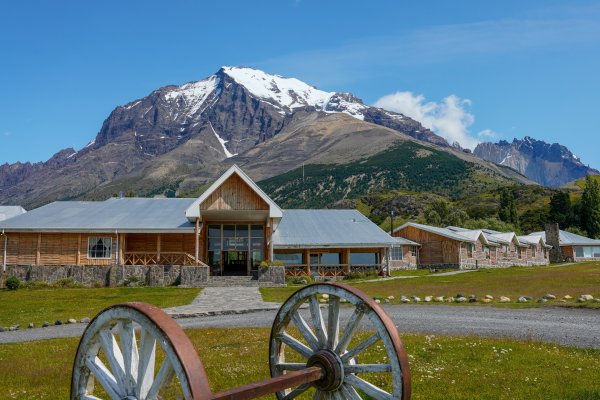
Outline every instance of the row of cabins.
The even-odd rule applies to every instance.
[[[283,210],[238,167],[234,165],[209,187],[199,198],[185,199],[163,198],[113,198],[99,202],[68,201],[52,203],[25,213],[13,208],[11,217],[0,221],[0,255],[4,271],[14,266],[150,266],[163,265],[194,266],[206,268],[209,277],[228,275],[256,275],[262,264],[278,262],[285,266],[286,274],[292,276],[309,275],[327,277],[338,277],[351,273],[386,273],[394,269],[411,269],[419,267],[451,267],[468,268],[547,264],[549,246],[545,241],[544,231],[525,236],[486,230],[468,230],[456,227],[439,228],[410,222],[394,230],[390,236],[356,210]],[[582,260],[591,255],[600,257],[600,242],[584,238],[571,247],[574,260]],[[561,248],[563,239],[575,243],[572,235],[561,231]],[[580,248],[583,239],[587,240],[586,247]]]

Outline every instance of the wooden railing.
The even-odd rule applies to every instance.
[[[123,252],[123,264],[128,265],[196,265],[195,258],[191,255],[184,252],[162,252],[158,254],[155,252]]]
[[[310,270],[308,265],[304,264],[295,264],[291,265],[286,265],[285,267],[286,275],[289,276],[297,276],[310,275]]]
[[[323,265],[313,266],[319,275],[330,277],[342,277],[349,271],[353,273],[362,273],[367,274],[372,273],[379,274],[382,269],[381,264],[371,265],[359,265],[337,264],[332,264],[330,265]],[[303,264],[294,264],[290,265],[286,265],[285,268],[287,276],[294,276],[311,275],[311,269],[309,265]]]

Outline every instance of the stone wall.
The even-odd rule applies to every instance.
[[[1,273],[3,283],[9,276],[16,276],[20,281],[27,282],[42,281],[51,283],[66,278],[71,278],[76,282],[88,287],[113,287],[123,285],[125,281],[137,281],[149,286],[165,286],[178,285],[190,287],[198,286],[208,281],[208,267],[200,266],[172,266],[168,265],[162,266],[125,266],[121,265],[103,266],[75,266],[71,265],[57,266],[39,265],[21,266],[12,266],[8,265],[5,273]]]
[[[258,273],[258,282],[271,282],[275,284],[285,284],[285,277],[286,275],[284,266],[271,266],[267,268],[259,268]]]

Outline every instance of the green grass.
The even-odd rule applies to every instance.
[[[165,288],[161,287],[118,287],[120,288],[46,289],[21,289],[14,291],[0,290],[0,326],[8,326],[20,324],[22,329],[32,322],[38,327],[45,321],[52,323],[59,318],[64,322],[70,318],[80,319],[84,317],[92,318],[100,311],[106,307],[118,303],[136,301],[146,302],[161,308],[189,304],[198,294],[200,289]]]
[[[550,301],[544,305],[600,307],[600,303],[587,302],[582,304],[576,302],[577,297],[583,294],[590,294],[600,299],[600,262],[558,266],[532,267],[515,267],[504,269],[484,269],[467,273],[449,276],[437,276],[433,274],[416,278],[391,280],[368,283],[359,283],[353,284],[373,297],[383,298],[394,295],[393,303],[399,303],[400,296],[418,296],[422,299],[426,296],[455,296],[460,293],[466,296],[474,293],[479,299],[488,294],[494,296],[495,300],[491,304],[496,306],[527,307],[538,306],[535,300],[548,293],[560,296],[557,300]],[[297,287],[295,288],[260,288],[265,301],[284,301]],[[519,296],[533,296],[533,302],[522,304],[516,302]],[[497,301],[501,295],[510,297],[513,302],[501,304]],[[565,303],[560,302],[561,297],[568,294],[574,298]],[[467,303],[471,305],[485,305],[482,303]]]
[[[600,399],[600,382],[597,377],[600,366],[600,350],[590,350],[502,339],[460,338],[408,334],[402,336],[409,357],[412,376],[413,400],[519,399]],[[3,398],[54,399],[68,399],[71,369],[78,339],[57,339],[45,341],[0,345],[0,383]],[[190,330],[186,332],[194,344],[206,369],[213,392],[268,378],[268,347],[269,329],[248,328]],[[365,354],[362,360],[369,363],[376,354]]]

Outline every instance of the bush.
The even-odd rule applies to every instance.
[[[375,272],[364,273],[356,272],[351,272],[344,275],[343,280],[354,280],[371,279],[375,279],[379,277]]]
[[[25,282],[20,286],[29,289],[45,289],[51,287],[51,286],[48,282],[44,281],[33,281],[29,282]]]
[[[10,290],[17,290],[20,286],[21,282],[20,281],[17,277],[13,276],[12,276],[8,278],[6,282],[6,287]]]
[[[129,275],[123,282],[123,286],[130,287],[141,287],[146,285],[146,281],[145,280],[132,275]]]
[[[62,278],[56,281],[52,284],[53,287],[58,288],[79,288],[83,287],[83,285],[74,281],[74,279],[69,277],[70,278]]]
[[[300,285],[313,283],[313,280],[311,276],[305,275],[302,275],[298,276],[286,277],[286,283],[289,284]]]

